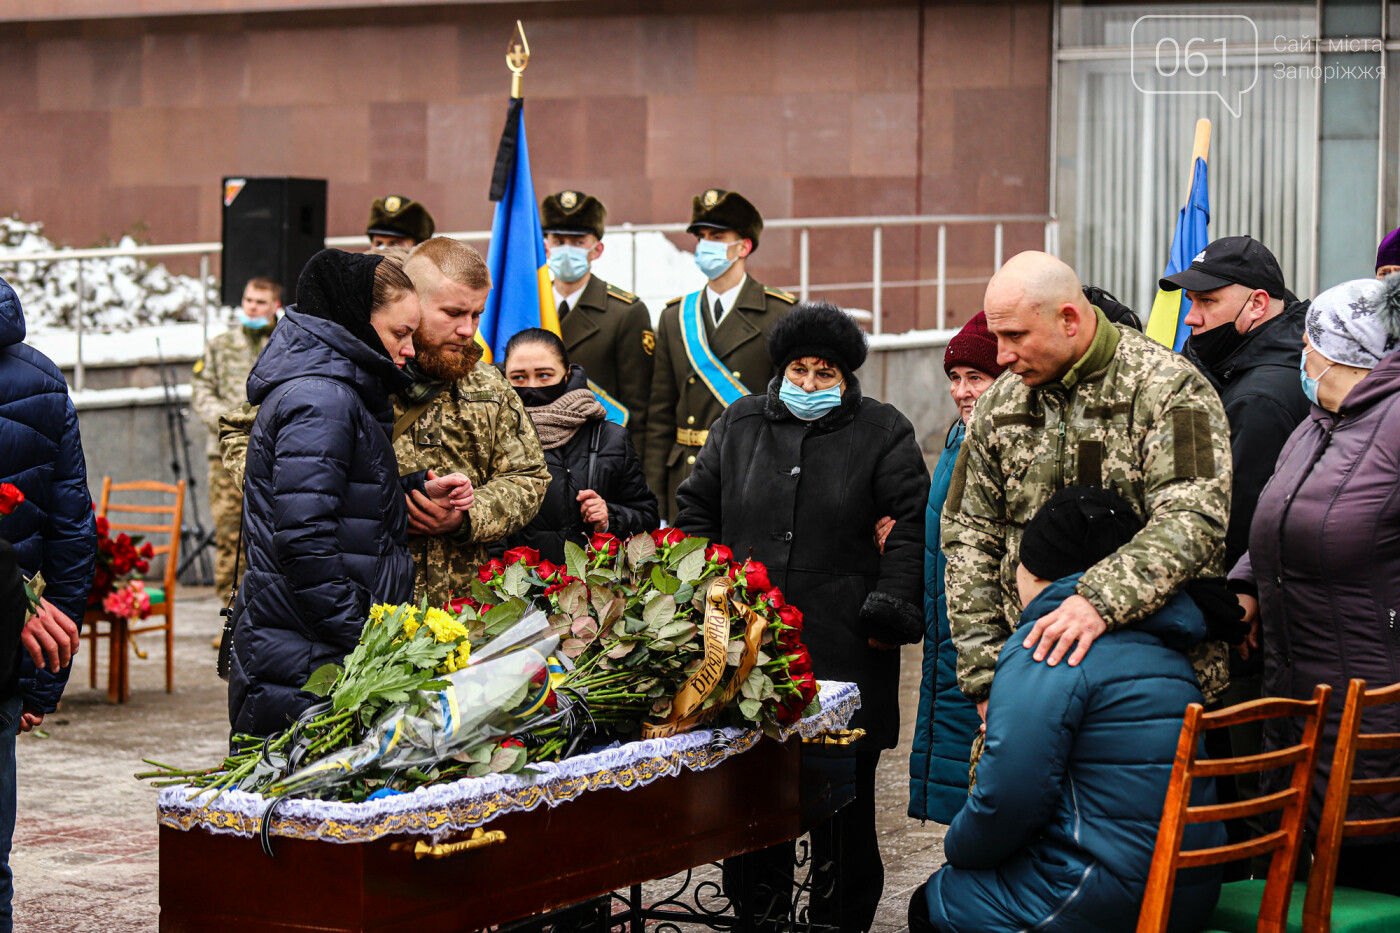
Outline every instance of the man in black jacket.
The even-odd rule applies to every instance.
[[[1276,257],[1262,244],[1248,236],[1220,238],[1208,245],[1188,269],[1159,281],[1163,290],[1185,289],[1192,305],[1185,319],[1192,330],[1183,351],[1218,390],[1229,422],[1234,473],[1230,519],[1226,536],[1226,569],[1230,569],[1247,550],[1250,529],[1260,493],[1274,471],[1276,460],[1292,431],[1310,410],[1299,378],[1304,320],[1309,302],[1298,300],[1286,287]],[[1230,687],[1221,701],[1226,705],[1260,698],[1262,666],[1257,620],[1246,641],[1231,657]],[[1229,729],[1233,755],[1258,753],[1263,733],[1259,723]],[[1256,796],[1257,781],[1235,780],[1241,797]],[[1228,782],[1222,782],[1222,797],[1230,794]],[[1231,827],[1232,841],[1240,829]],[[1232,753],[1217,748],[1214,755]]]

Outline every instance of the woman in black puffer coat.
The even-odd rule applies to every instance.
[[[623,538],[659,527],[658,501],[648,487],[639,458],[624,427],[606,420],[604,410],[589,387],[585,371],[579,365],[570,365],[565,346],[555,334],[534,327],[516,334],[507,344],[504,370],[520,395],[540,437],[551,479],[539,512],[527,526],[504,542],[506,548],[527,546],[538,550],[542,558],[563,566],[565,543],[568,539],[585,546],[591,534],[604,532]]]
[[[842,826],[840,852],[830,852],[825,839],[814,836],[815,862],[840,861],[839,915],[829,900],[813,897],[812,921],[837,924],[842,931],[869,929],[883,886],[874,812],[875,769],[881,749],[895,747],[899,730],[899,646],[923,639],[923,547],[929,474],[911,424],[895,407],[864,396],[854,374],[867,356],[866,337],[846,312],[822,301],[797,305],[771,329],[767,346],[777,372],[766,393],[734,402],[713,425],[692,474],[679,488],[677,528],[727,545],[739,559],[750,556],[766,566],[770,582],[805,615],[803,633],[818,679],[857,682],[863,702],[851,724],[868,732],[856,746],[856,798],[834,817]],[[726,889],[758,911],[765,900],[746,880],[769,872],[757,863],[772,858],[772,870],[792,872],[790,844],[775,854],[760,852],[726,863]],[[875,527],[885,516],[895,520],[881,549]]]
[[[340,662],[356,645],[372,604],[409,601],[415,572],[406,544],[406,490],[419,489],[443,505],[467,508],[470,487],[459,474],[437,480],[422,472],[401,478],[389,439],[394,415],[389,393],[410,383],[399,367],[413,355],[411,338],[421,315],[413,285],[398,265],[381,257],[324,250],[311,259],[298,281],[298,304],[289,309],[248,377],[248,399],[259,408],[247,449],[242,537],[248,563],[234,605],[235,626],[230,661],[229,708],[232,731],[261,737],[284,729],[317,698],[301,689],[312,672],[325,663]]]

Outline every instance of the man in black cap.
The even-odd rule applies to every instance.
[[[694,261],[709,282],[702,290],[670,301],[662,313],[656,334],[656,366],[651,390],[644,461],[648,482],[659,499],[663,518],[671,522],[676,515],[675,491],[692,469],[712,423],[735,399],[765,391],[775,372],[766,347],[768,330],[796,303],[796,296],[765,286],[747,275],[746,262],[758,245],[764,221],[756,208],[739,193],[713,188],[694,197],[689,232],[698,238]]]
[[[1224,562],[1228,571],[1245,552],[1258,498],[1273,471],[1283,444],[1310,409],[1299,379],[1304,321],[1308,305],[1287,290],[1277,258],[1262,244],[1250,236],[1223,237],[1210,243],[1186,270],[1160,280],[1162,290],[1185,289],[1191,305],[1185,321],[1193,330],[1182,351],[1208,378],[1220,394],[1230,428],[1234,477]],[[1261,697],[1262,660],[1256,627],[1231,657],[1230,686],[1220,702],[1227,705]],[[1258,753],[1263,731],[1258,722],[1229,729],[1234,755]],[[1240,797],[1257,795],[1257,775],[1236,778]],[[1230,781],[1222,781],[1222,795],[1230,795]],[[1258,831],[1242,834],[1232,826],[1232,837],[1256,835]]]
[[[421,203],[397,195],[390,195],[372,202],[366,233],[372,248],[402,246],[410,248],[432,237],[435,231],[435,224],[431,215]]]
[[[591,263],[603,255],[606,208],[596,197],[572,189],[546,196],[541,206],[542,225],[562,337],[571,361],[583,366],[592,388],[612,420],[626,427],[640,457],[644,452],[648,406],[652,380],[655,339],[647,306],[635,295],[606,282],[591,273]]]

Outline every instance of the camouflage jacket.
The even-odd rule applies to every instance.
[[[210,457],[219,457],[219,417],[247,400],[247,377],[275,327],[275,325],[254,331],[238,325],[209,341],[202,359],[195,363],[191,380],[191,407],[210,432],[207,452]]]
[[[475,486],[475,501],[458,532],[434,536],[409,536],[409,546],[415,561],[415,601],[427,597],[432,605],[442,605],[452,595],[468,594],[472,576],[487,557],[487,545],[520,530],[534,518],[541,505],[550,477],[535,429],[515,391],[494,366],[478,365],[471,374],[435,394],[429,406],[395,442],[394,448],[401,475],[430,468],[440,475],[462,471]],[[258,409],[246,403],[219,418],[222,462],[241,486],[248,439]],[[395,421],[413,405],[395,396]]]
[[[1008,370],[979,398],[954,473],[942,517],[941,544],[947,559],[946,592],[951,633],[958,650],[958,686],[973,701],[986,700],[999,653],[1021,612],[1014,578],[1023,527],[1056,490],[1072,484],[1109,486],[1133,504],[1146,526],[1130,543],[1086,571],[1076,590],[1093,604],[1110,628],[1133,624],[1159,609],[1183,585],[1200,576],[1221,576],[1231,488],[1230,434],[1222,405],[1208,382],[1187,360],[1133,330],[1113,325],[1098,311],[1098,329],[1092,347],[1059,382],[1030,388]],[[1225,645],[1206,641],[1191,655],[1207,701],[1218,697],[1228,684]]]
[[[475,489],[475,501],[458,533],[428,537],[410,536],[409,544],[416,563],[415,600],[427,596],[431,604],[442,605],[452,595],[466,595],[478,567],[487,560],[487,545],[511,535],[529,523],[539,511],[550,477],[536,431],[516,392],[496,367],[479,363],[471,374],[434,396],[432,404],[393,444],[401,475],[430,468],[440,475],[460,471],[469,477]],[[396,420],[410,406],[399,397],[395,398]]]

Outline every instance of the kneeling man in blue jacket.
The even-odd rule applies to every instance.
[[[910,933],[993,933],[1034,929],[1039,933],[1130,933],[1136,925],[1186,706],[1203,700],[1187,651],[1206,636],[1206,621],[1191,597],[1181,592],[1155,614],[1134,626],[1108,631],[1077,666],[1039,662],[1017,642],[1008,642],[998,661],[987,715],[985,748],[969,799],[950,826],[945,841],[946,864],[915,892],[910,905]],[[1119,549],[1143,526],[1128,503],[1111,490],[1073,485],[1056,493],[1025,527],[1016,581],[1024,610],[1019,624],[1028,627],[1071,595],[1082,572]],[[1219,867],[1183,870],[1176,881],[1170,929],[1195,932],[1208,922],[1220,891]],[[1222,823],[1188,825],[1182,848],[1193,849],[1225,844]],[[1192,789],[1192,805],[1214,803],[1214,784],[1197,780]]]

